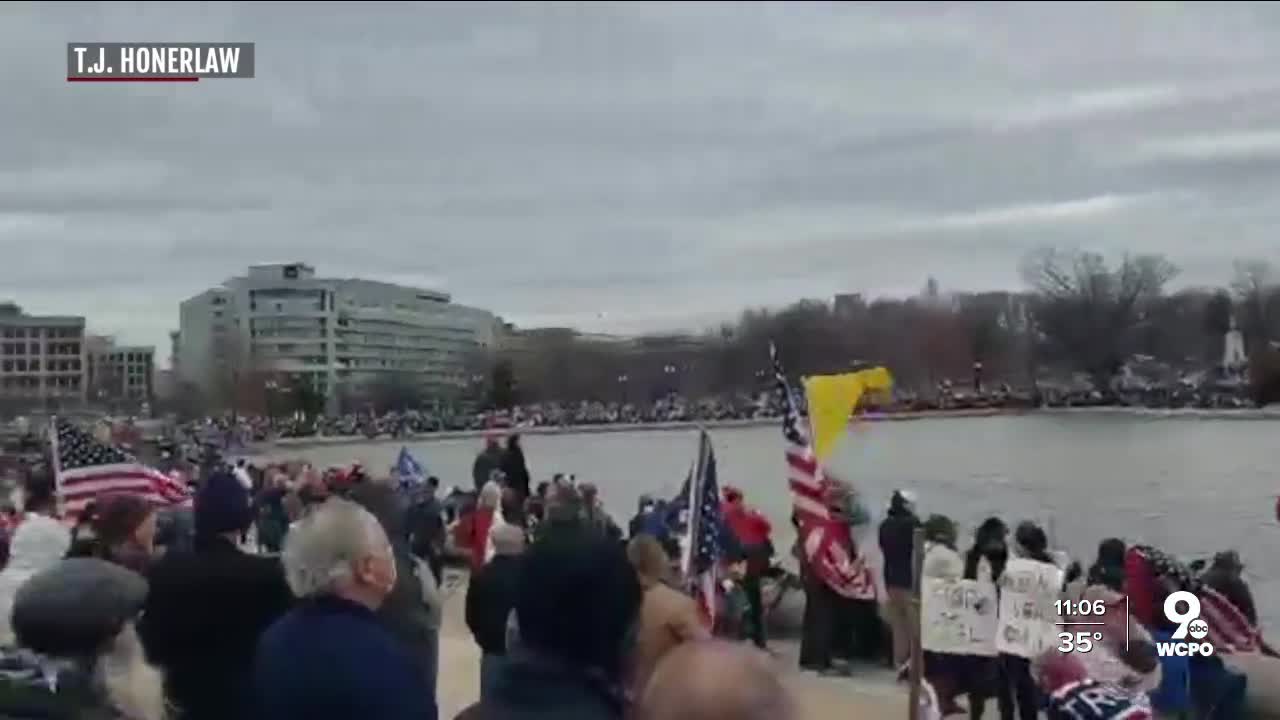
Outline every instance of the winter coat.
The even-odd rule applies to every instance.
[[[254,712],[239,717],[279,720],[438,720],[435,693],[426,685],[418,667],[404,645],[379,620],[374,612],[363,606],[334,596],[305,599],[267,630],[260,641],[253,665]]]
[[[32,513],[27,515],[14,533],[10,546],[9,562],[0,573],[0,643],[12,642],[13,633],[10,621],[14,598],[18,590],[31,576],[61,560],[71,545],[71,532],[61,523],[52,518]]]
[[[471,562],[472,572],[477,572],[484,565],[490,550],[490,532],[495,522],[496,512],[493,508],[477,507],[472,514],[471,521],[470,533],[467,539]]]
[[[622,720],[623,708],[618,695],[602,681],[583,670],[567,666],[561,662],[520,651],[508,656],[490,697],[463,710],[454,720]]]
[[[507,650],[506,637],[508,618],[514,606],[519,570],[519,555],[497,555],[471,578],[466,595],[465,610],[466,622],[482,652],[493,655],[505,655]]]
[[[177,717],[187,720],[221,720],[231,717],[245,717],[249,701],[250,673],[255,648],[264,631],[295,603],[278,559],[246,554],[225,538],[201,538],[192,552],[167,553],[153,565],[148,576],[150,588],[138,629],[149,659],[165,672],[168,698],[178,707]]]
[[[473,464],[472,475],[475,490],[477,494],[490,479],[493,470],[501,470],[504,456],[504,451],[499,447],[495,445],[488,447],[477,456]]]
[[[517,445],[507,449],[503,455],[500,467],[505,476],[507,486],[517,491],[522,499],[528,497],[530,493],[530,476],[522,448]]]
[[[913,534],[919,522],[914,514],[904,511],[892,511],[881,524],[879,530],[879,542],[883,557],[884,582],[887,588],[908,589],[912,587],[913,566],[912,562]]]

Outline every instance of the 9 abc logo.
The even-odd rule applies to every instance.
[[[1189,636],[1193,641],[1179,644],[1177,655],[1193,656],[1197,655],[1207,657],[1212,655],[1214,651],[1212,644],[1200,641],[1207,637],[1209,630],[1207,622],[1201,618],[1201,602],[1197,596],[1187,591],[1175,591],[1166,597],[1163,608],[1165,616],[1170,622],[1178,626],[1170,637],[1174,640],[1186,640]],[[1181,609],[1180,605],[1186,605],[1185,610]]]

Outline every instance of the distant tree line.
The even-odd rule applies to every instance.
[[[898,387],[930,394],[940,381],[998,383],[1029,389],[1037,379],[1085,373],[1104,388],[1131,357],[1148,356],[1182,372],[1216,367],[1222,357],[1224,336],[1234,322],[1245,335],[1255,394],[1266,402],[1280,399],[1280,361],[1272,341],[1280,337],[1280,278],[1265,260],[1237,261],[1233,280],[1225,287],[1168,289],[1179,269],[1161,255],[1131,255],[1111,262],[1097,253],[1044,248],[1025,256],[1020,268],[1026,291],[941,293],[932,278],[920,294],[906,298],[838,297],[835,301],[801,300],[781,309],[748,309],[736,320],[692,337],[655,335],[624,344],[589,339],[569,331],[532,333],[522,337],[520,345],[475,358],[474,372],[487,380],[475,397],[492,408],[539,401],[649,402],[674,391],[689,397],[769,390],[772,379],[766,347],[776,341],[789,372],[799,375],[837,372],[867,365],[884,365],[892,370]]]

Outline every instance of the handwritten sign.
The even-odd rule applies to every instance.
[[[1054,603],[1060,598],[1064,571],[1053,565],[1020,558],[1009,560],[1000,579],[999,624],[996,637],[996,646],[999,651],[1026,658],[1034,658],[1057,645],[1057,615]]]
[[[995,640],[998,626],[996,589],[993,584],[974,580],[958,580],[934,578],[922,578],[922,647],[931,652],[962,655],[995,656],[997,652]]]

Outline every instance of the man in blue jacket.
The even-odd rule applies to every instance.
[[[270,720],[439,720],[435,698],[406,647],[379,622],[376,613],[396,584],[397,574],[392,547],[378,520],[357,504],[333,497],[298,524],[287,537],[282,557],[289,586],[299,599],[298,606],[275,623],[261,639],[255,661],[254,682],[257,718]]]

